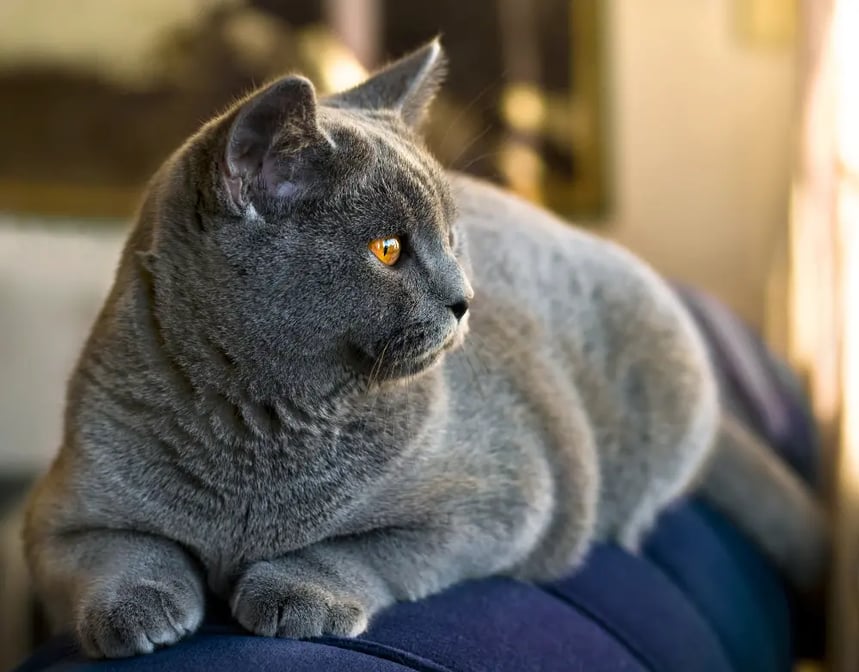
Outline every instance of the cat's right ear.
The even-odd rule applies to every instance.
[[[263,188],[270,196],[285,197],[297,190],[300,177],[299,165],[302,152],[309,147],[325,140],[318,123],[316,93],[310,81],[300,76],[288,76],[274,82],[251,95],[238,106],[238,111],[229,129],[224,150],[224,169],[223,180],[228,196],[238,209],[243,210],[247,206],[251,188]]]
[[[355,87],[326,98],[326,103],[333,106],[363,109],[385,109],[395,111],[409,126],[416,127],[421,123],[444,78],[447,61],[438,37],[430,42],[383,68]]]

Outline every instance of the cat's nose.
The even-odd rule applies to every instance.
[[[469,300],[464,298],[456,302],[448,305],[448,307],[458,321],[462,319],[469,307]]]

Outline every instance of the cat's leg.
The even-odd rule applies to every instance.
[[[193,560],[180,546],[166,538],[122,530],[85,530],[28,538],[28,550],[36,585],[57,627],[73,628],[85,653],[95,657],[122,657],[151,652],[158,646],[171,644],[196,630],[202,620],[204,609],[204,587],[202,577]]]
[[[626,454],[626,463],[617,472],[629,472],[638,469],[638,478],[617,481],[626,486],[622,491],[616,487],[605,494],[606,513],[613,512],[616,525],[614,537],[627,550],[637,552],[661,513],[673,502],[689,491],[696,477],[701,471],[713,444],[719,411],[714,387],[702,368],[699,380],[690,370],[685,377],[697,383],[672,394],[677,398],[684,396],[686,404],[661,404],[660,412],[651,414],[648,430],[638,437],[634,428],[630,431]],[[663,389],[669,389],[667,382],[662,384]],[[641,420],[644,427],[648,424],[646,420]]]
[[[622,346],[606,360],[613,363],[601,382],[602,392],[591,412],[601,419],[600,457],[602,478],[598,530],[602,538],[615,540],[630,551],[636,552],[663,510],[689,490],[712,448],[719,416],[719,406],[716,382],[703,341],[691,319],[672,292],[653,276],[641,272],[639,277],[628,273],[626,294],[612,307],[617,318],[613,342]]]
[[[432,594],[469,577],[483,576],[502,571],[512,563],[510,544],[482,535],[478,529],[384,529],[350,537],[327,540],[275,560],[254,563],[245,569],[236,582],[230,602],[234,616],[245,628],[259,635],[303,638],[323,635],[354,636],[363,632],[372,616],[395,601],[414,600]]]
[[[602,491],[601,506],[601,526],[598,536],[604,539],[612,539],[631,553],[637,553],[663,511],[688,491],[703,467],[705,457],[712,443],[712,411],[702,413],[689,425],[691,429],[678,436],[678,432],[671,431],[681,423],[652,434],[660,438],[661,445],[657,449],[643,441],[629,443],[624,463],[609,463],[606,468],[608,485]]]

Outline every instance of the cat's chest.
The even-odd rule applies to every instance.
[[[162,484],[158,490],[150,489],[146,498],[154,503],[140,508],[141,524],[155,526],[154,532],[175,538],[189,548],[206,566],[214,568],[282,555],[331,535],[385,467],[384,445],[372,445],[369,438],[357,432],[331,432],[297,442],[294,438],[254,445],[210,448],[186,459],[165,464],[157,480]]]

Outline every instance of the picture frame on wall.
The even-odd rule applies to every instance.
[[[121,35],[140,0],[114,5],[107,15],[104,47],[97,33],[89,39],[97,58],[44,44],[44,58],[35,58],[45,37],[34,29],[31,42],[21,37],[21,57],[11,48],[0,52],[0,133],[5,150],[0,157],[0,210],[67,217],[126,218],[133,213],[144,184],[164,158],[205,120],[260,83],[288,71],[307,73],[323,93],[355,82],[379,65],[440,34],[450,61],[448,76],[424,130],[427,143],[444,166],[493,180],[566,216],[591,221],[604,215],[610,204],[606,152],[608,141],[604,56],[605,28],[600,0],[468,0],[338,0],[211,2],[196,17],[170,19],[168,2],[157,26],[136,53],[123,52],[124,70],[110,69],[111,49],[122,48],[122,41],[107,42],[112,29]],[[54,20],[47,13],[36,22]]]

